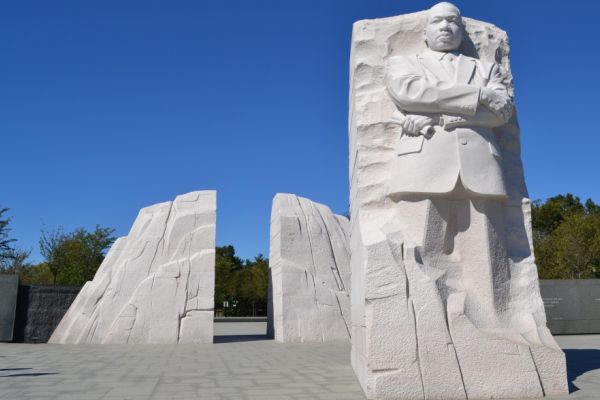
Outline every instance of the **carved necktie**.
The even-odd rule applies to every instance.
[[[446,53],[440,60],[440,62],[449,75],[453,80],[455,77],[456,71],[456,67],[455,62],[456,58],[454,54],[450,53]]]

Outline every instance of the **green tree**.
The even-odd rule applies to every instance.
[[[235,255],[235,250],[233,246],[229,245],[228,246],[216,247],[215,264],[215,310],[218,312],[223,311],[225,302],[233,304],[236,298],[236,273],[243,268],[243,261]]]
[[[581,202],[579,197],[569,194],[555,196],[548,199],[544,202],[537,200],[533,203],[532,210],[532,222],[533,230],[542,235],[548,235],[558,227],[568,215],[581,214],[585,212],[586,208]],[[592,203],[591,200],[587,201]]]
[[[262,315],[266,312],[268,288],[268,261],[260,253],[253,261],[247,260],[244,267],[238,274],[238,289],[237,294],[241,304],[240,311],[245,315],[257,316],[257,312]]]
[[[543,203],[539,200],[534,203],[532,209],[532,219],[535,254],[540,277],[546,279],[563,279],[600,278],[600,207],[589,198],[583,205],[578,197],[570,194],[551,197]]]
[[[26,268],[22,269],[20,276],[20,282],[27,285],[47,285],[53,283],[53,275],[48,267],[47,263],[43,262],[36,265],[31,265]]]
[[[15,241],[15,239],[11,239],[8,234],[10,230],[8,226],[11,220],[12,219],[3,215],[10,209],[6,208],[0,208],[0,268],[5,267],[5,263],[10,262],[12,259],[14,249],[11,244]]]
[[[30,257],[31,250],[24,250],[13,248],[8,252],[6,257],[0,265],[0,272],[6,274],[14,274],[21,275],[25,270],[32,265],[28,262],[29,255]]]
[[[105,254],[116,238],[112,235],[115,229],[97,226],[93,232],[89,232],[82,227],[70,233],[66,233],[60,228],[52,232],[43,230],[40,242],[40,251],[45,260],[46,265],[52,276],[52,284],[80,285],[92,279],[104,258]]]
[[[247,260],[243,261],[235,255],[235,250],[233,246],[216,247],[215,272],[215,311],[226,316],[243,316],[266,315],[268,276],[268,260],[260,254],[253,260]]]
[[[600,214],[576,214],[566,217],[560,225],[550,233],[548,237],[539,243],[536,251],[538,263],[543,271],[545,279],[567,279],[600,278]]]
[[[13,244],[16,240],[9,237],[8,233],[10,232],[9,224],[12,218],[4,217],[2,216],[10,209],[6,208],[2,208],[0,211],[0,273],[5,274],[15,274],[20,275],[24,270],[30,266],[28,260],[31,250],[24,250],[14,247]]]

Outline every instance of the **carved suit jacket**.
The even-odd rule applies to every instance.
[[[459,178],[467,191],[477,196],[501,198],[506,197],[506,190],[502,169],[502,157],[495,138],[493,128],[507,123],[485,107],[479,104],[480,87],[489,87],[512,101],[507,88],[506,78],[498,65],[462,55],[456,56],[454,77],[439,61],[443,54],[430,50],[420,55],[391,57],[388,61],[386,75],[388,93],[399,110],[406,114],[430,115],[436,121],[440,120],[432,137],[401,135],[388,188],[388,196],[400,198],[406,195],[440,195],[452,193]]]

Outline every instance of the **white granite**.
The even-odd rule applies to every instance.
[[[92,281],[87,282],[51,337],[48,343],[117,343],[140,344],[213,343],[215,238],[216,216],[216,191],[198,191],[178,196],[174,201],[154,205],[141,210],[128,236],[120,238],[113,245]]]
[[[460,17],[458,10],[449,3],[440,3],[429,11],[354,23],[352,38],[349,141],[350,147],[352,365],[368,399],[452,399],[529,398],[568,394],[565,357],[547,329],[532,246],[530,202],[525,185],[520,154],[520,132],[514,108],[507,33],[488,23]]]
[[[348,218],[333,214],[329,208],[323,205],[292,194],[277,194],[273,200],[271,219],[270,246],[270,254],[269,325],[268,334],[281,342],[314,342],[349,341],[350,309],[349,289],[350,285],[349,250],[348,232],[349,224]]]

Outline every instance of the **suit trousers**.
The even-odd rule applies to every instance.
[[[506,309],[509,291],[510,267],[506,249],[506,241],[504,229],[503,200],[479,196],[465,190],[459,179],[455,189],[450,193],[443,196],[429,198],[414,196],[401,200],[397,205],[399,223],[407,245],[417,249],[424,272],[430,275],[434,270],[438,291],[445,307],[449,294],[463,292],[466,296],[464,313],[477,328],[484,329],[499,328],[502,324],[502,317]]]

